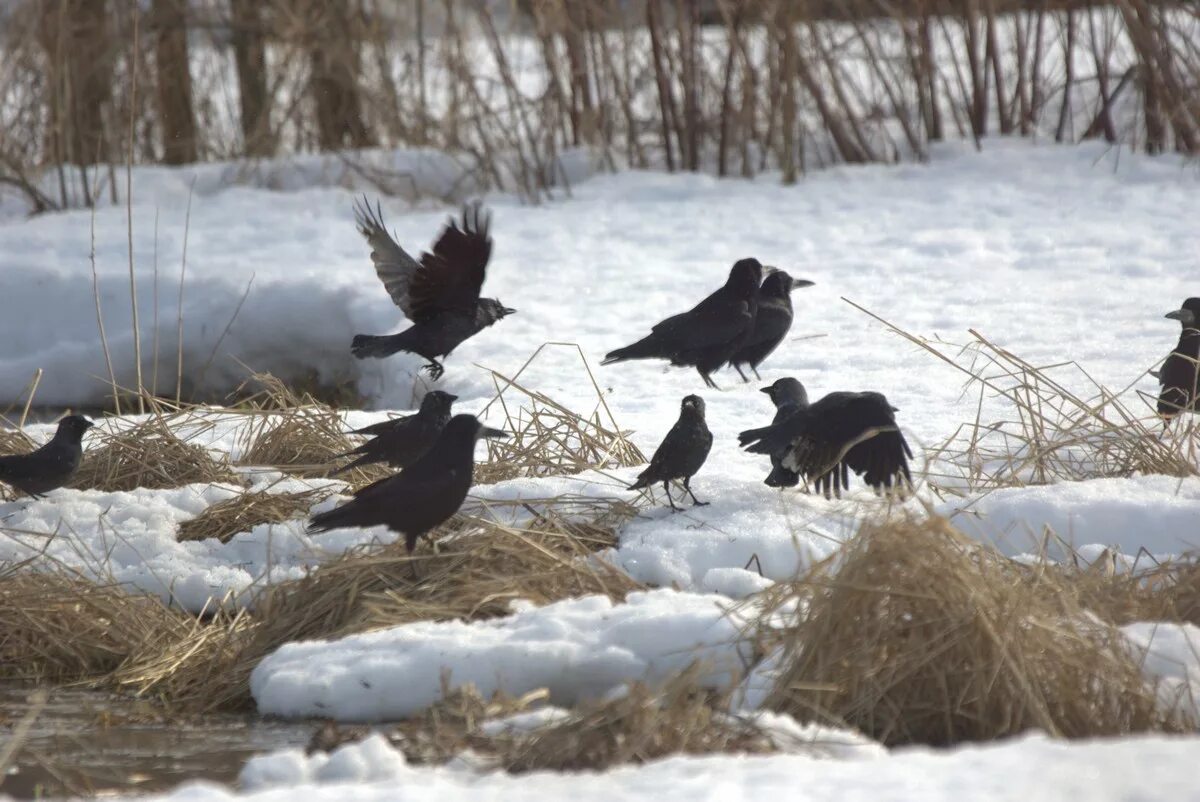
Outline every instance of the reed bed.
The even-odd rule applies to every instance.
[[[284,522],[292,519],[306,517],[310,508],[333,493],[333,489],[313,489],[295,492],[271,492],[270,487],[262,490],[243,492],[227,500],[208,507],[200,515],[180,523],[177,534],[177,541],[193,541],[214,538],[223,543],[228,542],[236,534],[249,531],[258,525]]]

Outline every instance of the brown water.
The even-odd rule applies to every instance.
[[[163,721],[148,704],[91,691],[64,689],[51,691],[5,775],[0,778],[0,794],[19,798],[163,791],[193,778],[232,784],[247,759],[256,753],[307,744],[314,725],[265,721],[254,716],[212,715],[175,722]],[[31,710],[29,686],[0,685],[0,757],[15,729]]]

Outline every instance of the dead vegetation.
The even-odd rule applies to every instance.
[[[998,738],[1037,728],[1058,737],[1080,738],[1148,731],[1193,731],[1197,725],[1184,711],[1164,710],[1113,620],[1148,611],[1176,621],[1178,607],[1169,601],[1179,584],[1148,582],[1135,593],[1120,584],[1075,586],[1078,578],[1051,567],[1019,565],[956,532],[944,519],[929,517],[865,525],[838,556],[817,565],[801,579],[767,590],[761,636],[764,652],[779,651],[782,670],[767,706],[802,719],[847,724],[886,744],[948,744]],[[780,613],[790,622],[779,628]]]
[[[228,542],[236,534],[249,531],[260,524],[280,523],[296,518],[305,518],[311,507],[332,494],[333,489],[316,489],[294,492],[272,492],[269,487],[261,490],[243,492],[227,500],[210,506],[199,515],[180,524],[177,533],[177,541],[188,541],[214,538],[223,543]]]

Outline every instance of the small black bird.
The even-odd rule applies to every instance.
[[[352,433],[377,434],[374,438],[348,452],[338,455],[338,458],[361,454],[357,459],[334,471],[332,476],[363,465],[385,462],[395,468],[405,468],[426,453],[435,442],[450,419],[452,403],[457,400],[457,396],[437,390],[425,394],[418,413],[365,427]]]
[[[809,405],[806,391],[801,382],[793,378],[781,378],[759,391],[767,394],[776,407],[776,412],[771,425],[778,424]],[[765,485],[782,489],[797,486],[800,480],[799,474],[783,466],[783,457],[787,450],[786,446],[770,453],[772,471],[764,481]]]
[[[1157,404],[1158,413],[1168,421],[1182,412],[1200,413],[1200,392],[1197,387],[1200,380],[1200,298],[1188,298],[1180,309],[1167,314],[1166,318],[1180,321],[1182,329],[1178,344],[1169,356],[1158,374],[1161,389]]]
[[[758,260],[750,258],[738,261],[731,269],[726,283],[689,311],[667,318],[654,326],[650,335],[631,345],[609,352],[601,364],[605,365],[632,359],[668,359],[674,366],[695,366],[708,387],[719,389],[709,375],[724,366],[743,345],[753,331],[758,303],[758,290],[765,268]]]
[[[744,381],[749,381],[741,369],[743,365],[749,366],[757,379],[761,378],[756,368],[782,341],[790,329],[794,315],[790,294],[793,290],[813,286],[814,282],[801,279],[794,279],[784,271],[776,271],[766,276],[759,290],[757,311],[753,331],[742,347],[734,354],[730,361]]]
[[[472,483],[475,445],[480,438],[507,438],[504,432],[486,427],[472,415],[460,414],[451,418],[434,444],[425,454],[399,473],[370,484],[356,492],[352,500],[334,509],[312,516],[309,523],[309,532],[322,532],[341,527],[364,527],[383,525],[393,531],[404,534],[407,552],[411,553],[420,537],[455,514],[461,506]]]
[[[690,487],[690,478],[704,465],[712,445],[713,437],[706,424],[705,417],[705,402],[697,395],[688,395],[682,399],[680,416],[654,454],[649,465],[628,489],[642,489],[661,481],[672,510],[678,512],[670,492],[669,481],[681,478],[684,487],[696,506],[705,506],[709,503],[699,501]]]
[[[55,434],[51,440],[31,453],[18,455],[0,456],[0,480],[35,498],[41,498],[45,493],[63,486],[69,481],[79,467],[82,457],[82,437],[94,424],[82,415],[69,415],[60,420]]]
[[[490,218],[478,202],[463,208],[461,227],[451,218],[430,252],[423,252],[419,263],[406,253],[385,230],[379,205],[374,212],[364,198],[363,204],[355,206],[357,226],[372,248],[371,255],[377,274],[394,302],[414,325],[397,334],[381,336],[355,335],[350,349],[356,358],[385,357],[400,351],[416,354],[430,361],[424,367],[435,381],[445,370],[437,358],[447,356],[461,343],[515,311],[495,299],[479,297],[492,247],[489,231]]]
[[[795,412],[784,420],[771,426],[742,432],[738,440],[748,451],[767,455],[780,454],[782,466],[804,477],[829,498],[831,489],[839,498],[842,489],[849,489],[849,470],[861,476],[866,484],[879,492],[894,486],[912,485],[907,460],[913,455],[895,420],[894,409],[883,394],[876,392],[834,392]]]

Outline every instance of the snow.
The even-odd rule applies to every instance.
[[[1164,622],[1135,622],[1122,627],[1121,632],[1131,644],[1132,650],[1142,662],[1142,670],[1158,692],[1160,702],[1169,709],[1176,708],[1200,721],[1200,628],[1190,624],[1179,624]]]
[[[1033,734],[996,743],[945,750],[919,748],[896,750],[884,758],[867,752],[862,760],[825,759],[804,754],[761,756],[678,756],[641,765],[620,766],[604,772],[557,773],[537,772],[516,776],[499,773],[480,774],[455,768],[423,768],[403,764],[378,741],[343,758],[337,780],[324,784],[315,775],[330,763],[292,753],[289,763],[256,770],[254,790],[241,794],[210,784],[190,784],[166,796],[141,798],[193,802],[241,799],[270,802],[304,798],[320,802],[352,798],[360,802],[379,800],[505,800],[517,798],[537,802],[570,798],[576,802],[678,799],[801,798],[815,802],[949,802],[965,798],[978,802],[1026,802],[1031,799],[1087,799],[1091,802],[1130,802],[1134,800],[1200,801],[1194,766],[1200,738],[1148,736],[1125,739],[1063,742]],[[346,782],[378,771],[381,778],[352,785]],[[285,773],[291,782],[278,783]]]
[[[580,701],[599,698],[633,680],[660,681],[682,670],[695,660],[703,663],[702,683],[716,689],[732,686],[743,669],[738,622],[714,596],[658,590],[630,594],[624,604],[614,605],[607,597],[593,596],[571,599],[538,608],[521,609],[508,617],[487,621],[420,622],[334,640],[288,643],[261,661],[251,676],[251,691],[261,713],[290,717],[319,716],[345,721],[386,721],[410,716],[441,698],[444,677],[451,689],[473,684],[486,699],[499,690],[515,697],[545,687],[555,705],[571,705]]]

